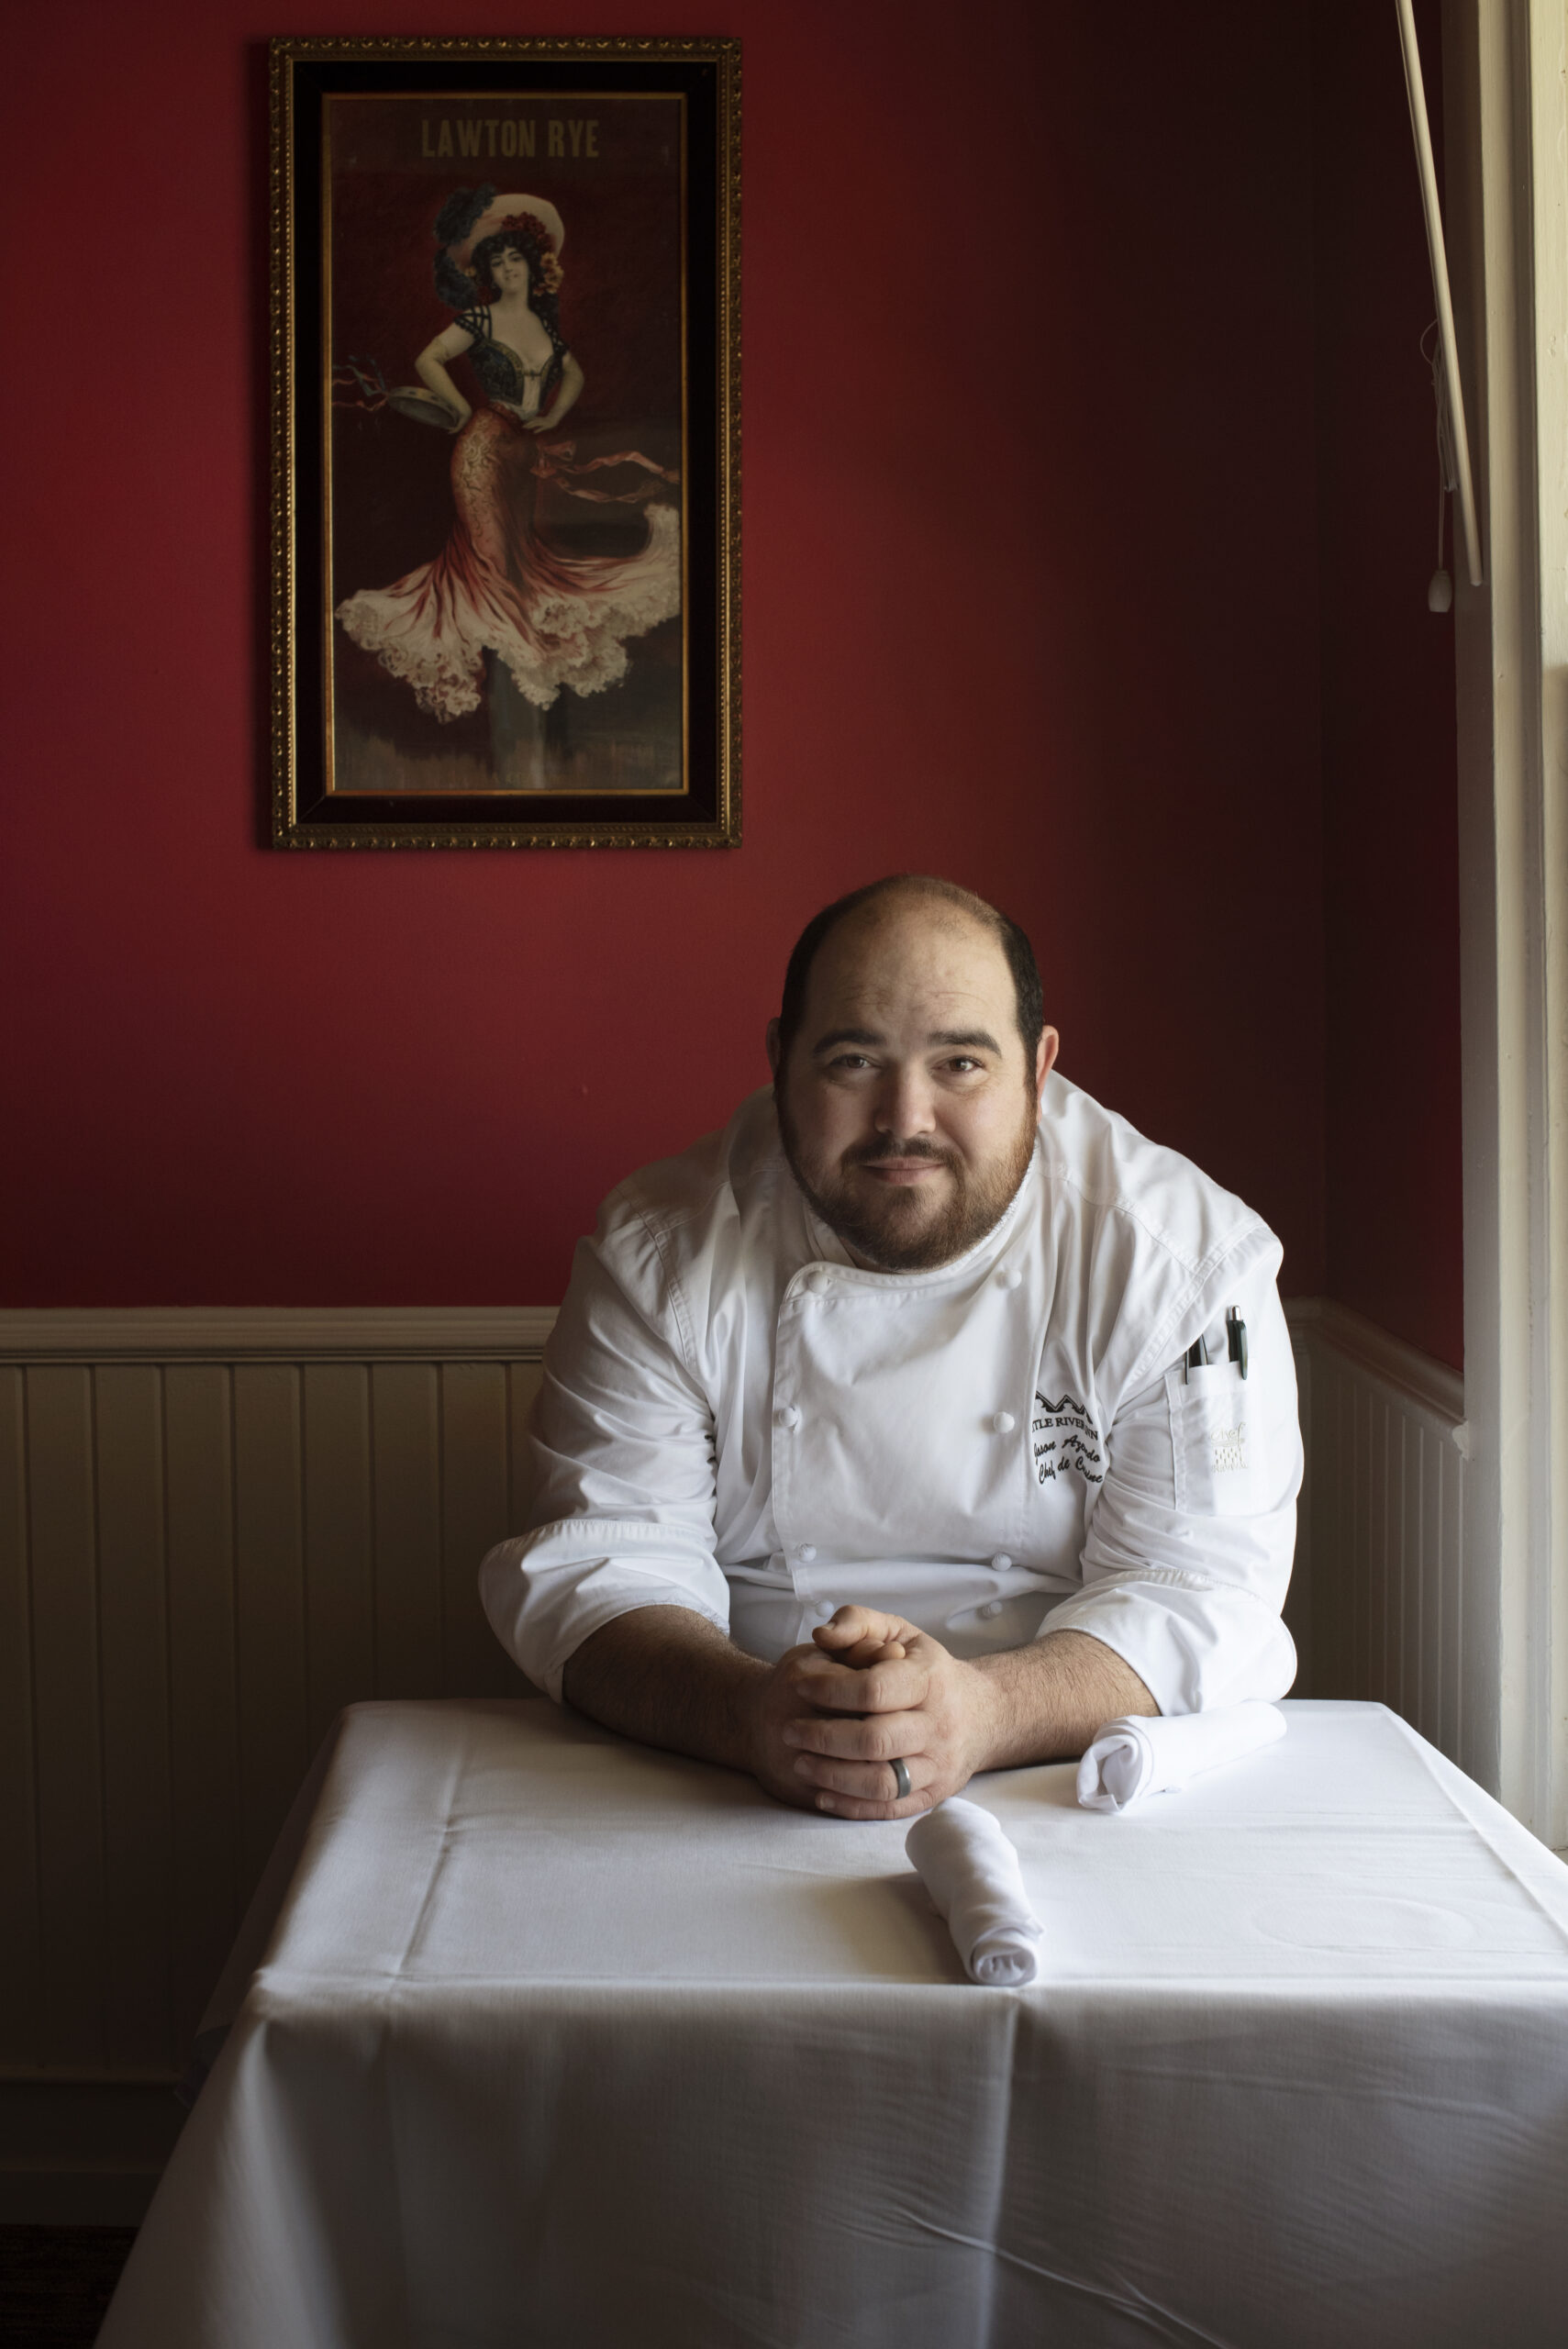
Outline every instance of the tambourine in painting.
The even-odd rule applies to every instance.
[[[272,840],[284,847],[732,846],[740,839],[737,451],[739,44],[731,40],[319,40],[272,43],[273,559]]]

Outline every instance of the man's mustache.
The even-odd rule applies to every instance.
[[[956,1153],[925,1140],[902,1141],[887,1138],[875,1144],[859,1146],[846,1152],[842,1162],[846,1166],[871,1165],[888,1161],[927,1160],[953,1168],[958,1164]]]

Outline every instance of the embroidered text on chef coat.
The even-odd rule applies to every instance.
[[[1079,1473],[1088,1483],[1098,1485],[1104,1480],[1104,1463],[1097,1429],[1082,1404],[1068,1393],[1054,1400],[1037,1391],[1031,1426],[1033,1456],[1039,1483],[1042,1486],[1066,1472]]]

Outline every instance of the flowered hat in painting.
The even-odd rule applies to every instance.
[[[495,197],[460,239],[447,247],[457,266],[466,272],[470,269],[473,249],[484,238],[506,227],[513,227],[528,218],[541,226],[557,255],[564,243],[564,228],[559,211],[547,200],[528,195],[501,195]]]

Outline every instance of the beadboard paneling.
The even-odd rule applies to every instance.
[[[1462,1670],[1463,1445],[1462,1383],[1455,1374],[1415,1353],[1344,1308],[1315,1300],[1290,1312],[1307,1401],[1307,1478],[1304,1515],[1310,1532],[1297,1557],[1309,1627],[1309,1691],[1314,1697],[1383,1700],[1450,1756],[1458,1759]]]
[[[161,1377],[153,1365],[105,1364],[95,1370],[98,1615],[104,1759],[105,1905],[107,1942],[115,1958],[105,1993],[105,2034],[108,2068],[141,2073],[163,2064],[170,2032],[172,1774],[170,1726]]]
[[[550,1315],[431,1314],[429,1344],[418,1357],[419,1315],[0,1315],[0,1852],[7,1923],[0,1941],[0,2089],[20,2111],[53,2081],[78,2111],[111,2110],[117,2085],[143,2096],[175,2078],[241,1912],[317,1744],[342,1706],[369,1696],[518,1693],[523,1684],[484,1624],[474,1587],[478,1557],[507,1531],[516,1458]],[[37,2177],[5,2188],[27,2165],[12,2147],[0,2150],[0,2217],[39,2209]],[[113,2151],[87,2146],[80,2159],[95,2176]],[[104,2203],[124,2216],[124,2178]]]
[[[41,2045],[39,2016],[40,1970],[36,1776],[32,1725],[32,1640],[27,1480],[26,1375],[19,1367],[0,1364],[0,1881],[8,1925],[0,1934],[0,2069],[38,2063]]]
[[[233,1365],[237,1749],[239,1770],[238,1839],[244,1881],[253,1884],[265,1863],[275,1822],[287,1808],[310,1751],[307,1688],[302,1408],[300,1368],[291,1363],[239,1363]]]
[[[96,1553],[96,1493],[94,1468],[94,1372],[73,1364],[39,1366],[28,1374],[24,1406],[32,1642],[30,1729],[35,1760],[38,1853],[36,1915],[16,1922],[37,1934],[42,1961],[39,2051],[45,2065],[74,2068],[105,2063],[104,2013],[106,1917],[101,1689]]]

